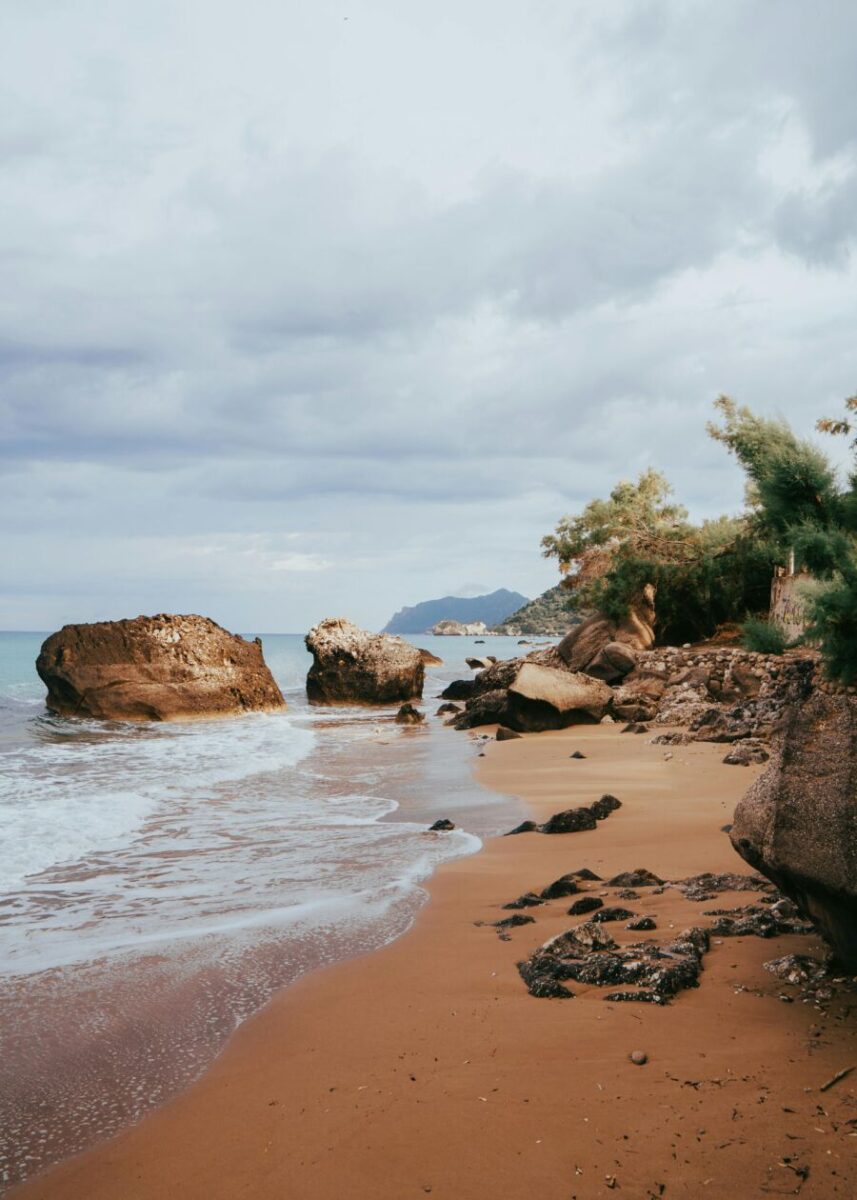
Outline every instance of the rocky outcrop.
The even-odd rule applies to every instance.
[[[313,655],[314,660],[307,677],[307,695],[312,703],[392,703],[421,697],[424,679],[424,664],[420,651],[397,637],[366,632],[344,618],[326,618],[309,631],[305,640],[307,648]]]
[[[263,659],[261,640],[248,641],[225,630],[211,620],[200,616],[162,614],[151,617],[65,626],[45,640],[35,666],[47,689],[46,705],[54,713],[103,719],[160,721],[210,717],[286,708],[284,699]]]
[[[648,650],[654,645],[655,633],[654,589],[648,584],[631,608],[625,620],[618,623],[602,614],[595,614],[568,632],[557,647],[557,651],[570,670],[583,672],[611,683],[619,681],[634,669],[638,651]]]
[[[434,636],[481,636],[488,633],[488,629],[484,622],[480,621],[465,623],[449,619],[445,619],[435,624],[430,631]]]
[[[476,692],[467,702],[465,710],[455,721],[455,728],[466,729],[497,722],[517,732],[534,732],[564,728],[573,724],[594,723],[604,716],[612,699],[612,691],[606,684],[588,676],[563,670],[532,659],[521,659],[497,664],[480,674],[475,681]]]
[[[830,695],[818,690],[804,703],[793,708],[785,720],[771,764],[737,806],[730,836],[736,850],[753,867],[767,876],[811,918],[848,970],[857,970],[857,741],[857,699],[848,694]]]

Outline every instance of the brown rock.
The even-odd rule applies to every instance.
[[[151,617],[65,626],[45,640],[35,665],[48,690],[46,705],[54,713],[107,719],[163,721],[239,714],[251,711],[285,709],[285,701],[264,661],[260,639],[250,642],[223,629],[212,620],[200,616],[161,614]]]
[[[406,703],[401,706],[394,719],[397,724],[408,725],[415,725],[423,723],[425,719],[424,714],[411,703]]]
[[[631,607],[625,619],[618,624],[602,614],[595,614],[569,631],[557,647],[557,651],[571,671],[581,671],[609,682],[616,682],[635,669],[637,652],[650,649],[654,642],[654,588],[647,584],[636,602]]]
[[[310,630],[306,637],[306,647],[315,658],[307,677],[307,694],[312,703],[354,702],[389,703],[421,697],[424,679],[424,665],[419,650],[397,637],[366,632],[344,618],[327,618]]]
[[[737,807],[730,837],[736,850],[748,863],[768,877],[810,917],[848,970],[857,970],[857,825],[855,821],[855,781],[857,777],[857,698],[846,694],[830,695],[817,691],[804,703],[793,708],[786,719],[779,744],[766,771],[751,787]]]

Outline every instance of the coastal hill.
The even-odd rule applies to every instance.
[[[570,626],[579,622],[580,617],[571,606],[569,592],[561,584],[557,584],[535,599],[526,603],[516,611],[507,616],[495,625],[491,632],[515,635],[527,635],[560,636],[567,632]]]
[[[448,596],[419,603],[411,607],[404,607],[395,614],[381,632],[393,634],[412,634],[429,632],[440,621],[451,620],[466,624],[481,622],[490,627],[502,622],[529,601],[522,594],[504,589],[499,589],[489,594],[472,597]]]

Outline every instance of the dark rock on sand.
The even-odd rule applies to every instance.
[[[424,666],[419,650],[397,637],[366,632],[344,618],[327,618],[310,630],[305,639],[307,648],[313,655],[314,660],[307,677],[307,695],[312,703],[354,702],[388,703],[419,698],[422,694],[424,679]]]
[[[571,759],[582,760],[586,758],[587,756],[578,750],[578,751],[573,752],[570,756]]]
[[[549,941],[535,951],[524,964],[519,964],[519,972],[533,995],[550,995],[552,988],[571,979],[588,985],[639,989],[633,991],[609,993],[606,999],[631,1000],[664,1004],[682,989],[698,986],[703,957],[709,947],[708,932],[699,928],[688,929],[663,945],[648,941],[620,949],[606,931],[594,919]]]
[[[601,908],[591,919],[596,922],[605,923],[631,919],[634,915],[633,912],[620,906],[611,906]]]
[[[439,819],[432,824],[429,828],[429,831],[448,831],[453,830],[456,828],[454,823],[448,819]]]
[[[560,877],[542,890],[541,896],[544,900],[548,900],[566,897],[575,894],[579,891],[579,885],[574,876],[569,873]]]
[[[496,739],[498,742],[517,739],[521,738],[521,734],[515,731],[502,726],[497,729],[496,735]]]
[[[537,823],[531,820],[526,820],[505,835],[508,836],[531,832],[538,832],[539,830]]]
[[[819,690],[787,715],[776,752],[767,770],[754,784],[737,807],[731,837],[734,847],[749,864],[772,880],[812,920],[833,949],[838,960],[851,971],[857,969],[857,823],[855,819],[855,781],[857,777],[857,698],[847,694],[828,694]]]
[[[577,832],[596,828],[597,821],[591,807],[579,807],[554,814],[551,818],[540,827],[540,832],[547,834],[561,834]]]
[[[568,910],[568,915],[575,916],[580,915],[584,915],[602,908],[604,903],[601,898],[594,896],[583,896],[572,904]]]
[[[649,916],[642,916],[628,922],[626,928],[632,931],[651,931],[657,928],[656,920]]]
[[[602,820],[607,818],[611,812],[615,811],[621,807],[621,802],[614,796],[610,794],[605,794],[597,801],[590,806],[590,809],[597,820]]]
[[[452,703],[445,703],[440,705],[436,711],[436,715],[439,716],[451,714],[457,714],[461,712],[461,709],[459,705]]]
[[[519,909],[543,905],[545,902],[540,896],[533,892],[526,892],[515,900],[502,906],[505,909]]]
[[[394,719],[397,724],[410,725],[415,725],[423,723],[425,719],[424,714],[413,705],[408,702],[400,707]]]
[[[510,917],[501,919],[492,923],[495,928],[502,929],[517,927],[533,923],[535,919],[532,916],[518,913]]]
[[[35,666],[48,691],[46,705],[55,714],[103,719],[163,721],[237,714],[253,711],[285,709],[285,702],[263,658],[261,640],[247,641],[202,616],[161,614],[151,617],[65,626],[44,641]]]
[[[602,882],[602,877],[597,874],[588,868],[581,868],[570,873],[579,879],[589,881],[598,882]]]
[[[631,888],[657,886],[661,885],[665,882],[652,872],[640,867],[633,870],[620,873],[608,881],[610,887],[626,887]]]

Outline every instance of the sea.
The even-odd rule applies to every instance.
[[[139,724],[59,718],[48,713],[34,663],[45,633],[0,633],[0,1187],[4,1188],[125,1128],[184,1088],[206,1069],[238,1025],[305,972],[377,948],[406,931],[426,897],[422,885],[440,863],[477,851],[483,839],[507,829],[521,817],[520,802],[477,785],[472,770],[480,736],[455,732],[434,714],[447,682],[472,675],[465,657],[489,653],[501,659],[521,653],[514,638],[412,638],[444,661],[426,670],[424,728],[395,725],[395,707],[310,706],[303,687],[311,660],[301,635],[262,635],[265,658],[287,700],[287,711],[192,723]],[[428,833],[428,826],[443,816],[457,825],[450,833]]]

